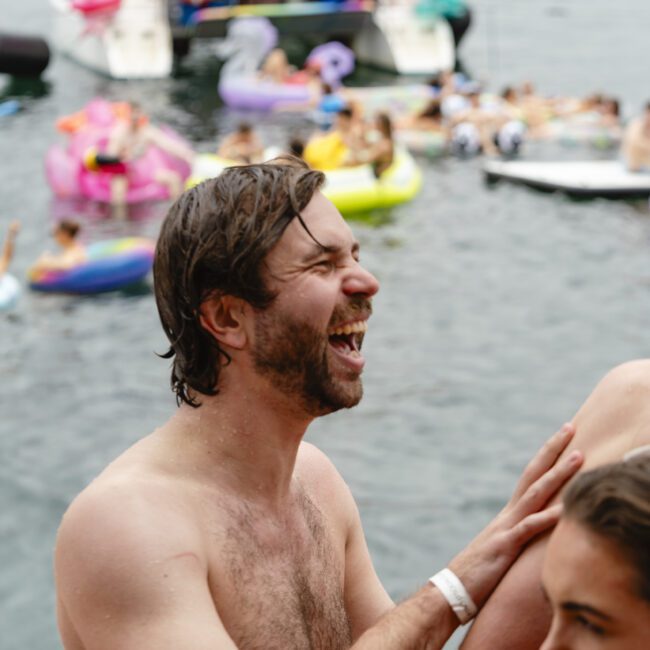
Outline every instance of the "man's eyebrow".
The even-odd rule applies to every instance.
[[[612,617],[589,605],[572,601],[566,601],[561,604],[561,608],[566,611],[573,612],[586,612],[596,617],[606,621],[612,621]]]
[[[344,249],[342,246],[334,244],[330,245],[317,243],[315,241],[311,246],[309,251],[302,257],[302,262],[308,262],[324,254],[336,255],[341,253]],[[358,242],[356,240],[352,245],[351,250],[352,254],[358,253],[360,247]]]

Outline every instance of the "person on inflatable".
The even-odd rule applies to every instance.
[[[249,122],[244,121],[239,123],[236,131],[226,136],[218,148],[217,155],[221,157],[246,164],[257,163],[262,162],[264,155],[264,147],[262,142]]]
[[[650,172],[650,102],[647,101],[643,114],[630,122],[626,129],[624,134],[621,153],[628,171],[639,172]]]
[[[333,128],[325,134],[320,134],[312,138],[307,144],[304,151],[304,159],[312,167],[323,171],[336,169],[346,165],[351,153],[364,144],[361,135],[359,122],[351,108],[346,107],[337,112]]]
[[[57,225],[52,234],[54,239],[62,250],[60,253],[50,253],[48,250],[41,254],[33,266],[32,270],[67,270],[83,263],[87,261],[87,253],[85,247],[78,241],[78,237],[80,230],[80,225],[75,221],[68,219],[64,219]]]
[[[15,240],[20,228],[20,222],[17,220],[13,220],[10,224],[7,230],[2,251],[0,255],[0,282],[4,275],[8,270],[14,255],[15,247]]]
[[[290,65],[286,53],[282,48],[276,47],[270,51],[264,60],[259,70],[259,78],[281,84],[287,82],[295,71],[294,67]]]
[[[351,152],[346,161],[345,166],[351,166],[365,164],[370,164],[377,179],[393,164],[394,154],[393,125],[390,116],[384,112],[380,112],[375,115],[374,125],[369,131],[361,148]]]
[[[111,204],[117,207],[125,205],[132,163],[145,154],[149,146],[156,146],[173,156],[185,160],[191,165],[195,155],[191,149],[166,135],[163,131],[151,124],[137,103],[131,102],[128,119],[118,121],[111,133],[105,153],[107,158],[118,164],[114,165],[111,183]],[[176,171],[168,169],[157,169],[154,173],[154,180],[167,188],[171,199],[175,199],[183,190],[183,181]]]

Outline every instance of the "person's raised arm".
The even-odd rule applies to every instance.
[[[20,222],[16,220],[12,222],[9,226],[6,234],[2,251],[0,255],[0,276],[2,276],[8,269],[14,254],[15,246],[15,239],[20,227]]]
[[[459,624],[461,619],[450,609],[452,603],[471,617],[474,606],[481,608],[524,546],[537,535],[553,526],[559,518],[560,506],[542,509],[579,467],[582,461],[582,455],[577,451],[558,463],[558,459],[574,434],[572,426],[566,425],[550,439],[527,466],[509,503],[469,546],[451,561],[449,568],[462,584],[460,594],[456,589],[456,584],[447,577],[439,578],[435,588],[430,581],[413,596],[385,614],[354,643],[353,650],[376,650],[441,649]]]
[[[86,650],[141,650],[145,648],[160,650],[235,650],[236,646],[222,625],[209,591],[206,561],[202,551],[200,536],[166,501],[162,493],[135,493],[126,486],[111,485],[106,489],[84,494],[75,501],[64,518],[58,536],[55,557],[55,568],[60,618],[70,622]]]

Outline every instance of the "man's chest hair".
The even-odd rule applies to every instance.
[[[227,596],[218,588],[217,606],[228,631],[241,650],[302,649],[338,650],[351,646],[350,630],[343,599],[343,561],[320,510],[305,496],[300,505],[299,516],[283,525],[276,522],[260,520],[261,514],[244,505],[231,512],[221,551],[221,573],[229,587]]]

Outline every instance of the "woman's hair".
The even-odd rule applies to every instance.
[[[243,299],[256,308],[266,308],[276,296],[265,285],[261,274],[263,262],[293,219],[297,218],[311,236],[300,214],[325,179],[322,173],[311,169],[302,161],[291,156],[282,156],[268,163],[227,168],[218,177],[208,180],[185,192],[171,207],[163,223],[157,245],[154,264],[154,280],[156,301],[163,328],[170,342],[170,348],[162,357],[172,359],[171,385],[179,403],[199,406],[195,392],[214,396],[218,391],[218,382],[221,365],[230,361],[228,354],[200,324],[200,307],[210,297],[228,295]]]
[[[636,590],[641,598],[650,602],[650,453],[643,453],[622,462],[599,467],[576,477],[570,484],[563,497],[565,517],[582,525],[591,531],[613,542],[629,559],[637,574]]]
[[[376,121],[380,131],[381,131],[382,135],[392,140],[393,135],[392,130],[392,122],[390,117],[387,113],[383,112],[378,112],[376,115]]]

